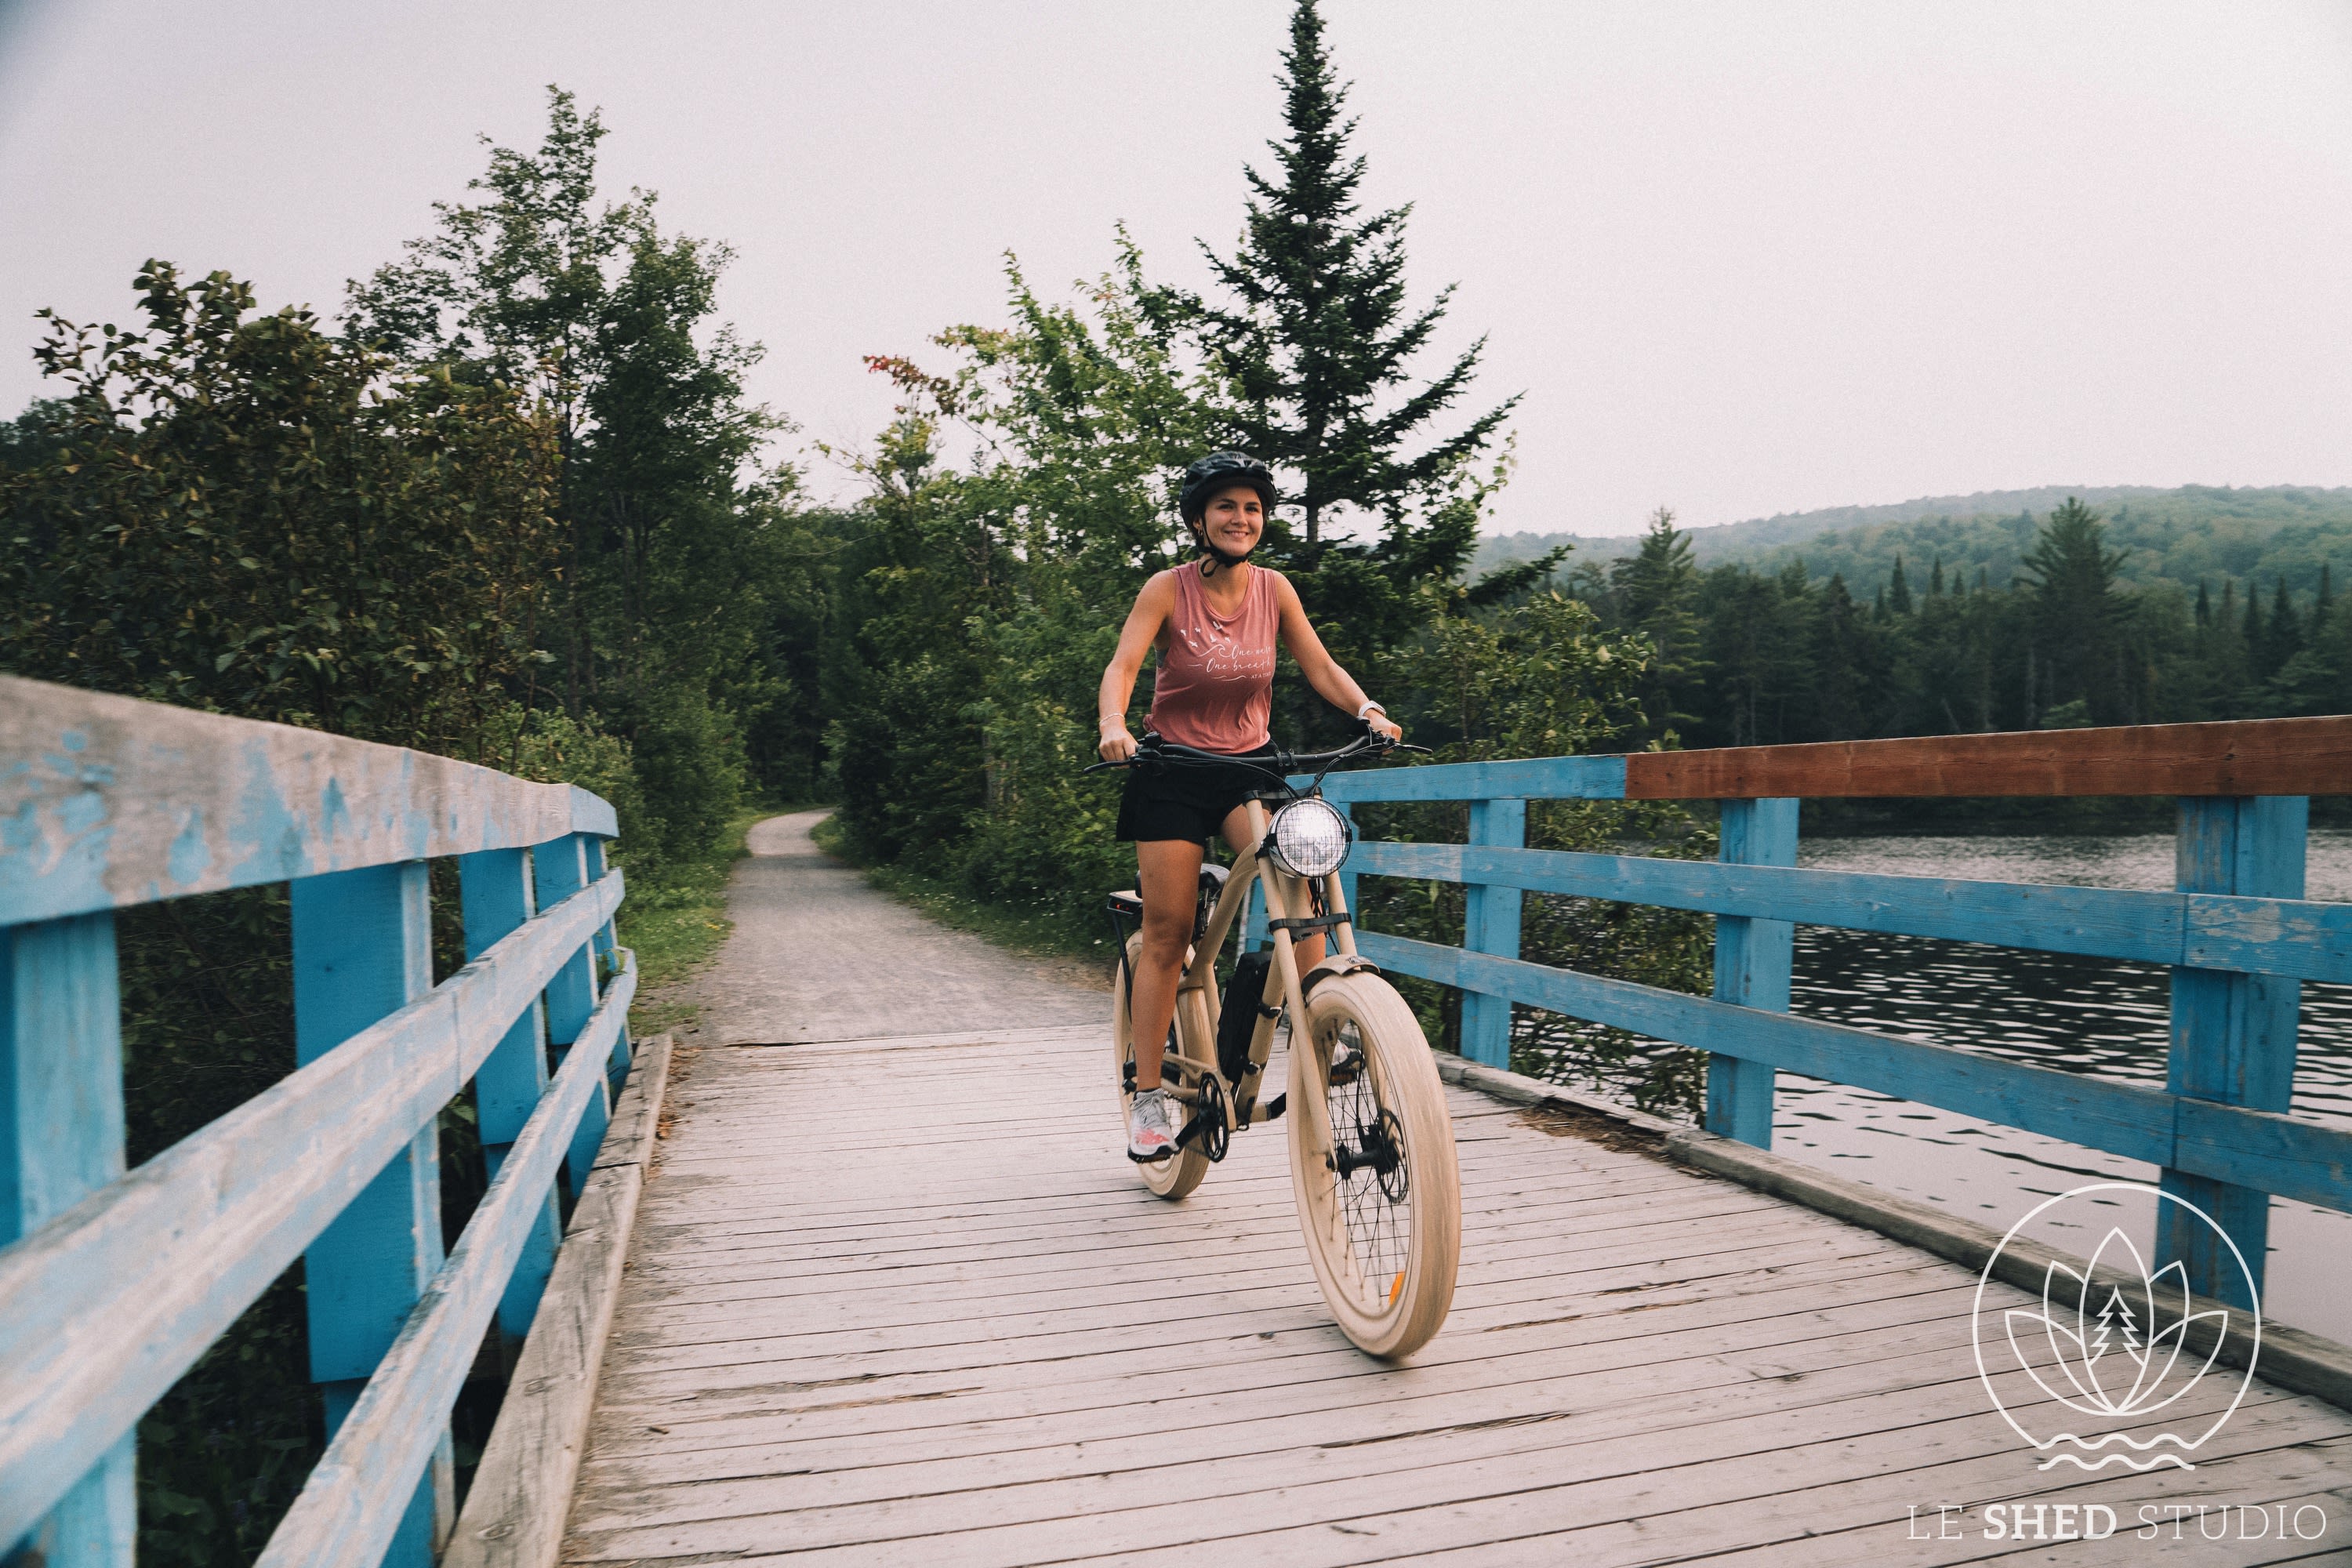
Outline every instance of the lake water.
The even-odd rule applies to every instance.
[[[1953,942],[1799,927],[1791,1009],[1801,1015],[2021,1061],[2160,1087],[2164,1084],[2168,1040],[2168,973],[2163,968]],[[1783,1073],[1776,1098],[1774,1149],[1791,1157],[2004,1229],[2043,1198],[2105,1176],[2154,1184],[2155,1167],[1923,1106]],[[2129,837],[1877,837],[1815,840],[1801,847],[1801,865],[1833,870],[2159,890],[2174,886],[2171,835]],[[2352,1343],[2352,1216],[2273,1198],[2264,1316]],[[2294,1106],[2297,1114],[2352,1129],[2352,987],[2304,984]],[[2306,897],[2352,902],[2352,829],[2311,831]],[[2141,1215],[2136,1239],[2147,1243],[2151,1222]]]

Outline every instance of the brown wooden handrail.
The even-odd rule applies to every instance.
[[[1972,734],[1631,754],[1626,757],[1625,798],[1725,799],[1790,797],[2152,796],[2160,795],[2240,796],[2352,794],[2352,714],[2308,718]]]

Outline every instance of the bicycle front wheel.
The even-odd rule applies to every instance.
[[[1119,1139],[1125,1146],[1127,1112],[1133,1095],[1135,1048],[1129,1010],[1128,978],[1139,957],[1142,937],[1138,931],[1128,939],[1128,962],[1118,967],[1114,981],[1113,1065],[1119,1089]],[[1197,1013],[1203,1007],[1199,992],[1180,994],[1177,1024],[1172,1025],[1164,1051],[1187,1065],[1180,1072],[1171,1064],[1163,1069],[1165,1080],[1192,1087],[1209,1068],[1205,1014],[1189,1020],[1185,1016],[1188,1006]],[[1134,1165],[1147,1188],[1170,1202],[1185,1197],[1202,1183],[1210,1163],[1198,1140],[1165,1159]],[[1193,1042],[1188,1046],[1180,1042],[1180,1034],[1190,1034]],[[1179,1026],[1188,1022],[1197,1026],[1187,1031]]]
[[[1383,1359],[1407,1356],[1434,1335],[1450,1309],[1459,1258],[1460,1205],[1456,1152],[1440,1077],[1420,1026],[1395,989],[1378,975],[1356,973],[1324,980],[1308,997],[1307,1026],[1291,1037],[1287,1088],[1292,1172],[1298,1215],[1319,1284],[1339,1328],[1363,1351]]]

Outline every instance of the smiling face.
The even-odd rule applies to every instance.
[[[1197,525],[1209,543],[1231,557],[1244,555],[1254,549],[1263,533],[1265,517],[1261,497],[1255,488],[1239,484],[1223,490],[1210,499]]]

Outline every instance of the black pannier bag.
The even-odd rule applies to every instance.
[[[1265,1013],[1263,999],[1274,956],[1271,950],[1263,949],[1241,953],[1224,990],[1217,1039],[1217,1054],[1220,1071],[1229,1082],[1238,1083],[1248,1067],[1251,1044],[1256,1023]]]

